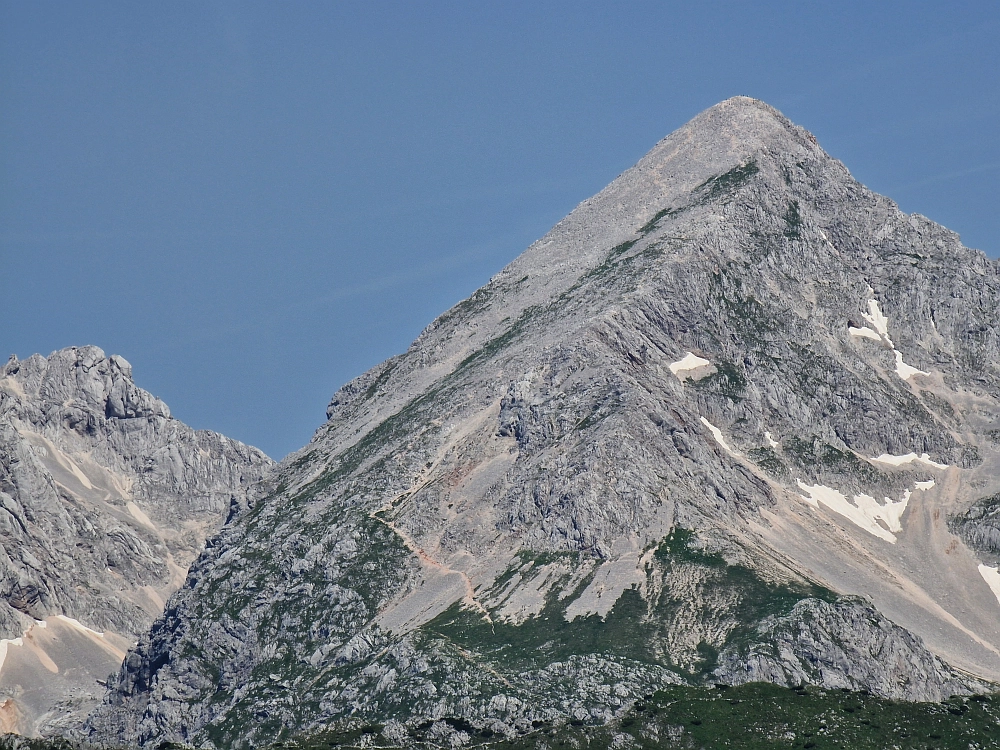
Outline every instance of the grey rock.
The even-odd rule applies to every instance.
[[[928,702],[939,702],[952,695],[992,689],[992,685],[957,673],[928,651],[919,638],[887,620],[865,600],[844,598],[834,604],[815,599],[805,599],[797,603],[787,615],[767,617],[758,627],[754,644],[729,646],[719,657],[720,666],[713,673],[721,683],[736,685],[751,682],[768,682],[791,687],[808,684],[831,688],[866,690],[886,699]]]
[[[151,745],[167,739],[216,746],[259,745],[281,735],[351,720],[434,721],[448,715],[513,731],[539,715],[609,717],[651,685],[710,680],[720,658],[724,674],[738,680],[740,658],[768,679],[843,680],[874,691],[916,697],[971,691],[1000,676],[1000,605],[977,570],[978,557],[947,528],[947,518],[1000,484],[1000,455],[987,436],[1000,427],[999,264],[962,246],[957,235],[869,191],[807,133],[761,102],[739,97],[711,108],[663,141],[598,195],[586,201],[475,294],[434,321],[407,350],[338,390],[313,441],[281,464],[273,490],[214,537],[159,621],[137,645],[87,729],[93,740]],[[909,683],[890,689],[905,658],[920,666]],[[899,659],[882,670],[860,664],[874,653]],[[850,645],[861,620],[875,646]],[[839,595],[869,596],[879,614]],[[710,363],[682,370],[690,354]],[[826,659],[826,672],[805,667]]]
[[[979,499],[962,512],[954,515],[949,521],[950,528],[970,547],[978,551],[981,555],[995,564],[1000,557],[1000,494]]]
[[[273,463],[260,451],[212,432],[194,430],[172,418],[165,404],[133,383],[131,365],[120,356],[106,357],[98,347],[78,347],[20,361],[12,356],[0,373],[0,637],[23,640],[24,647],[10,646],[0,668],[0,698],[11,698],[21,718],[11,729],[32,734],[77,723],[104,689],[96,683],[118,668],[125,651],[151,624],[181,582],[207,536],[222,524],[232,500],[246,505],[252,488],[269,470]],[[60,650],[52,635],[59,630],[62,642],[78,641],[75,651]],[[47,654],[58,673],[40,667],[35,652]],[[83,624],[67,632],[67,621],[55,622],[59,615]],[[86,627],[103,635],[88,636]]]

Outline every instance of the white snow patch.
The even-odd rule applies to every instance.
[[[682,359],[669,365],[670,370],[677,378],[683,382],[689,375],[693,371],[708,367],[712,367],[712,363],[708,360],[688,352]]]
[[[854,327],[849,327],[849,332],[852,336],[868,338],[881,343],[882,340],[878,333],[867,327],[856,328]]]
[[[978,567],[979,572],[994,594],[1000,604],[1000,571],[995,567],[991,567],[981,564]]]
[[[899,351],[894,349],[894,351],[896,362],[896,372],[898,376],[904,380],[907,380],[914,375],[928,375],[928,373],[911,366],[903,362],[902,355]]]
[[[864,318],[874,329],[866,327],[857,328],[852,326],[848,328],[850,335],[884,342],[891,348],[895,356],[896,365],[895,372],[902,379],[907,381],[916,374],[927,375],[929,374],[903,362],[902,353],[897,350],[888,334],[888,318],[882,312],[877,300],[871,299],[868,303],[869,313],[861,313]]]
[[[732,455],[736,456],[738,453],[731,448],[727,443],[721,431],[707,420],[707,419],[701,416],[701,421],[712,433],[717,443]]]
[[[769,431],[765,431],[764,436],[768,444],[772,448],[776,448],[780,446],[780,442],[774,439]]]
[[[81,631],[89,633],[102,638],[104,637],[104,633],[92,629],[84,625],[77,620],[60,614],[55,616],[55,618],[70,625],[71,626]]]
[[[902,532],[901,517],[911,497],[911,491],[907,489],[903,493],[901,500],[895,503],[889,498],[885,498],[885,505],[881,505],[872,497],[865,494],[859,494],[854,497],[855,504],[872,519],[882,519],[888,527],[890,532]]]
[[[926,452],[918,456],[915,452],[899,456],[887,454],[883,454],[876,458],[871,459],[877,462],[897,466],[914,462],[921,463],[936,469],[943,470],[948,469],[949,465],[937,463],[930,459],[929,455]]]
[[[810,486],[797,479],[798,488],[810,494],[802,498],[818,509],[820,503],[850,520],[864,530],[890,543],[896,543],[895,532],[901,531],[901,518],[910,498],[910,490],[905,491],[901,500],[896,502],[886,497],[884,506],[872,497],[862,494],[854,496],[853,503],[840,491],[821,485]]]
[[[861,315],[870,323],[878,334],[891,346],[893,346],[892,342],[888,335],[888,318],[884,315],[880,309],[878,301],[873,299],[868,301],[869,313]]]
[[[928,481],[919,481],[915,482],[915,490],[929,490],[935,486],[935,480],[930,480]]]

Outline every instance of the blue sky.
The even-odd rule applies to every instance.
[[[182,420],[256,444],[276,458],[303,445],[322,422],[325,405],[338,386],[406,346],[432,318],[477,288],[582,200],[595,193],[666,135],[708,106],[737,93],[762,98],[814,133],[866,185],[962,234],[965,244],[1000,255],[1000,5],[993,3],[461,2],[0,2],[0,294],[4,307],[0,354],[25,355],[92,343],[131,360],[138,383],[164,399]]]

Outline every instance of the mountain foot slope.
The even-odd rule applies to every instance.
[[[932,700],[983,690],[1000,675],[1000,576],[987,550],[991,514],[981,503],[1000,491],[1000,357],[998,264],[962,246],[957,235],[865,189],[807,133],[762,102],[737,96],[702,113],[572,213],[481,289],[432,323],[409,348],[339,390],[311,443],[281,464],[273,489],[215,535],[158,621],[130,655],[87,729],[91,740],[149,745],[168,740],[235,748],[370,719],[416,725],[450,716],[504,733],[554,719],[609,720],[638,698],[666,685],[760,681],[864,689],[889,699]]]

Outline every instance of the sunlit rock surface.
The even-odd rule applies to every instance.
[[[3,729],[22,733],[57,732],[77,726],[103,692],[108,675],[118,670],[128,649],[162,611],[165,602],[180,585],[208,535],[224,522],[231,505],[246,505],[250,488],[263,477],[273,463],[260,451],[211,432],[196,431],[172,418],[166,405],[134,384],[129,363],[119,356],[106,357],[97,347],[80,347],[19,361],[13,356],[0,371],[0,697]]]
[[[350,721],[421,723],[451,716],[500,734],[553,718],[605,720],[661,685],[756,679],[862,688],[891,699],[936,700],[1000,679],[1000,605],[978,566],[992,564],[968,540],[996,548],[992,509],[966,510],[1000,490],[999,266],[945,229],[865,189],[807,133],[758,100],[737,97],[705,111],[573,212],[480,290],[433,322],[407,350],[340,389],[312,442],[282,464],[274,490],[216,535],[160,618],[131,654],[101,709],[89,721],[90,738],[113,742],[259,745],[290,733]],[[949,530],[951,517],[964,518],[961,535]]]

